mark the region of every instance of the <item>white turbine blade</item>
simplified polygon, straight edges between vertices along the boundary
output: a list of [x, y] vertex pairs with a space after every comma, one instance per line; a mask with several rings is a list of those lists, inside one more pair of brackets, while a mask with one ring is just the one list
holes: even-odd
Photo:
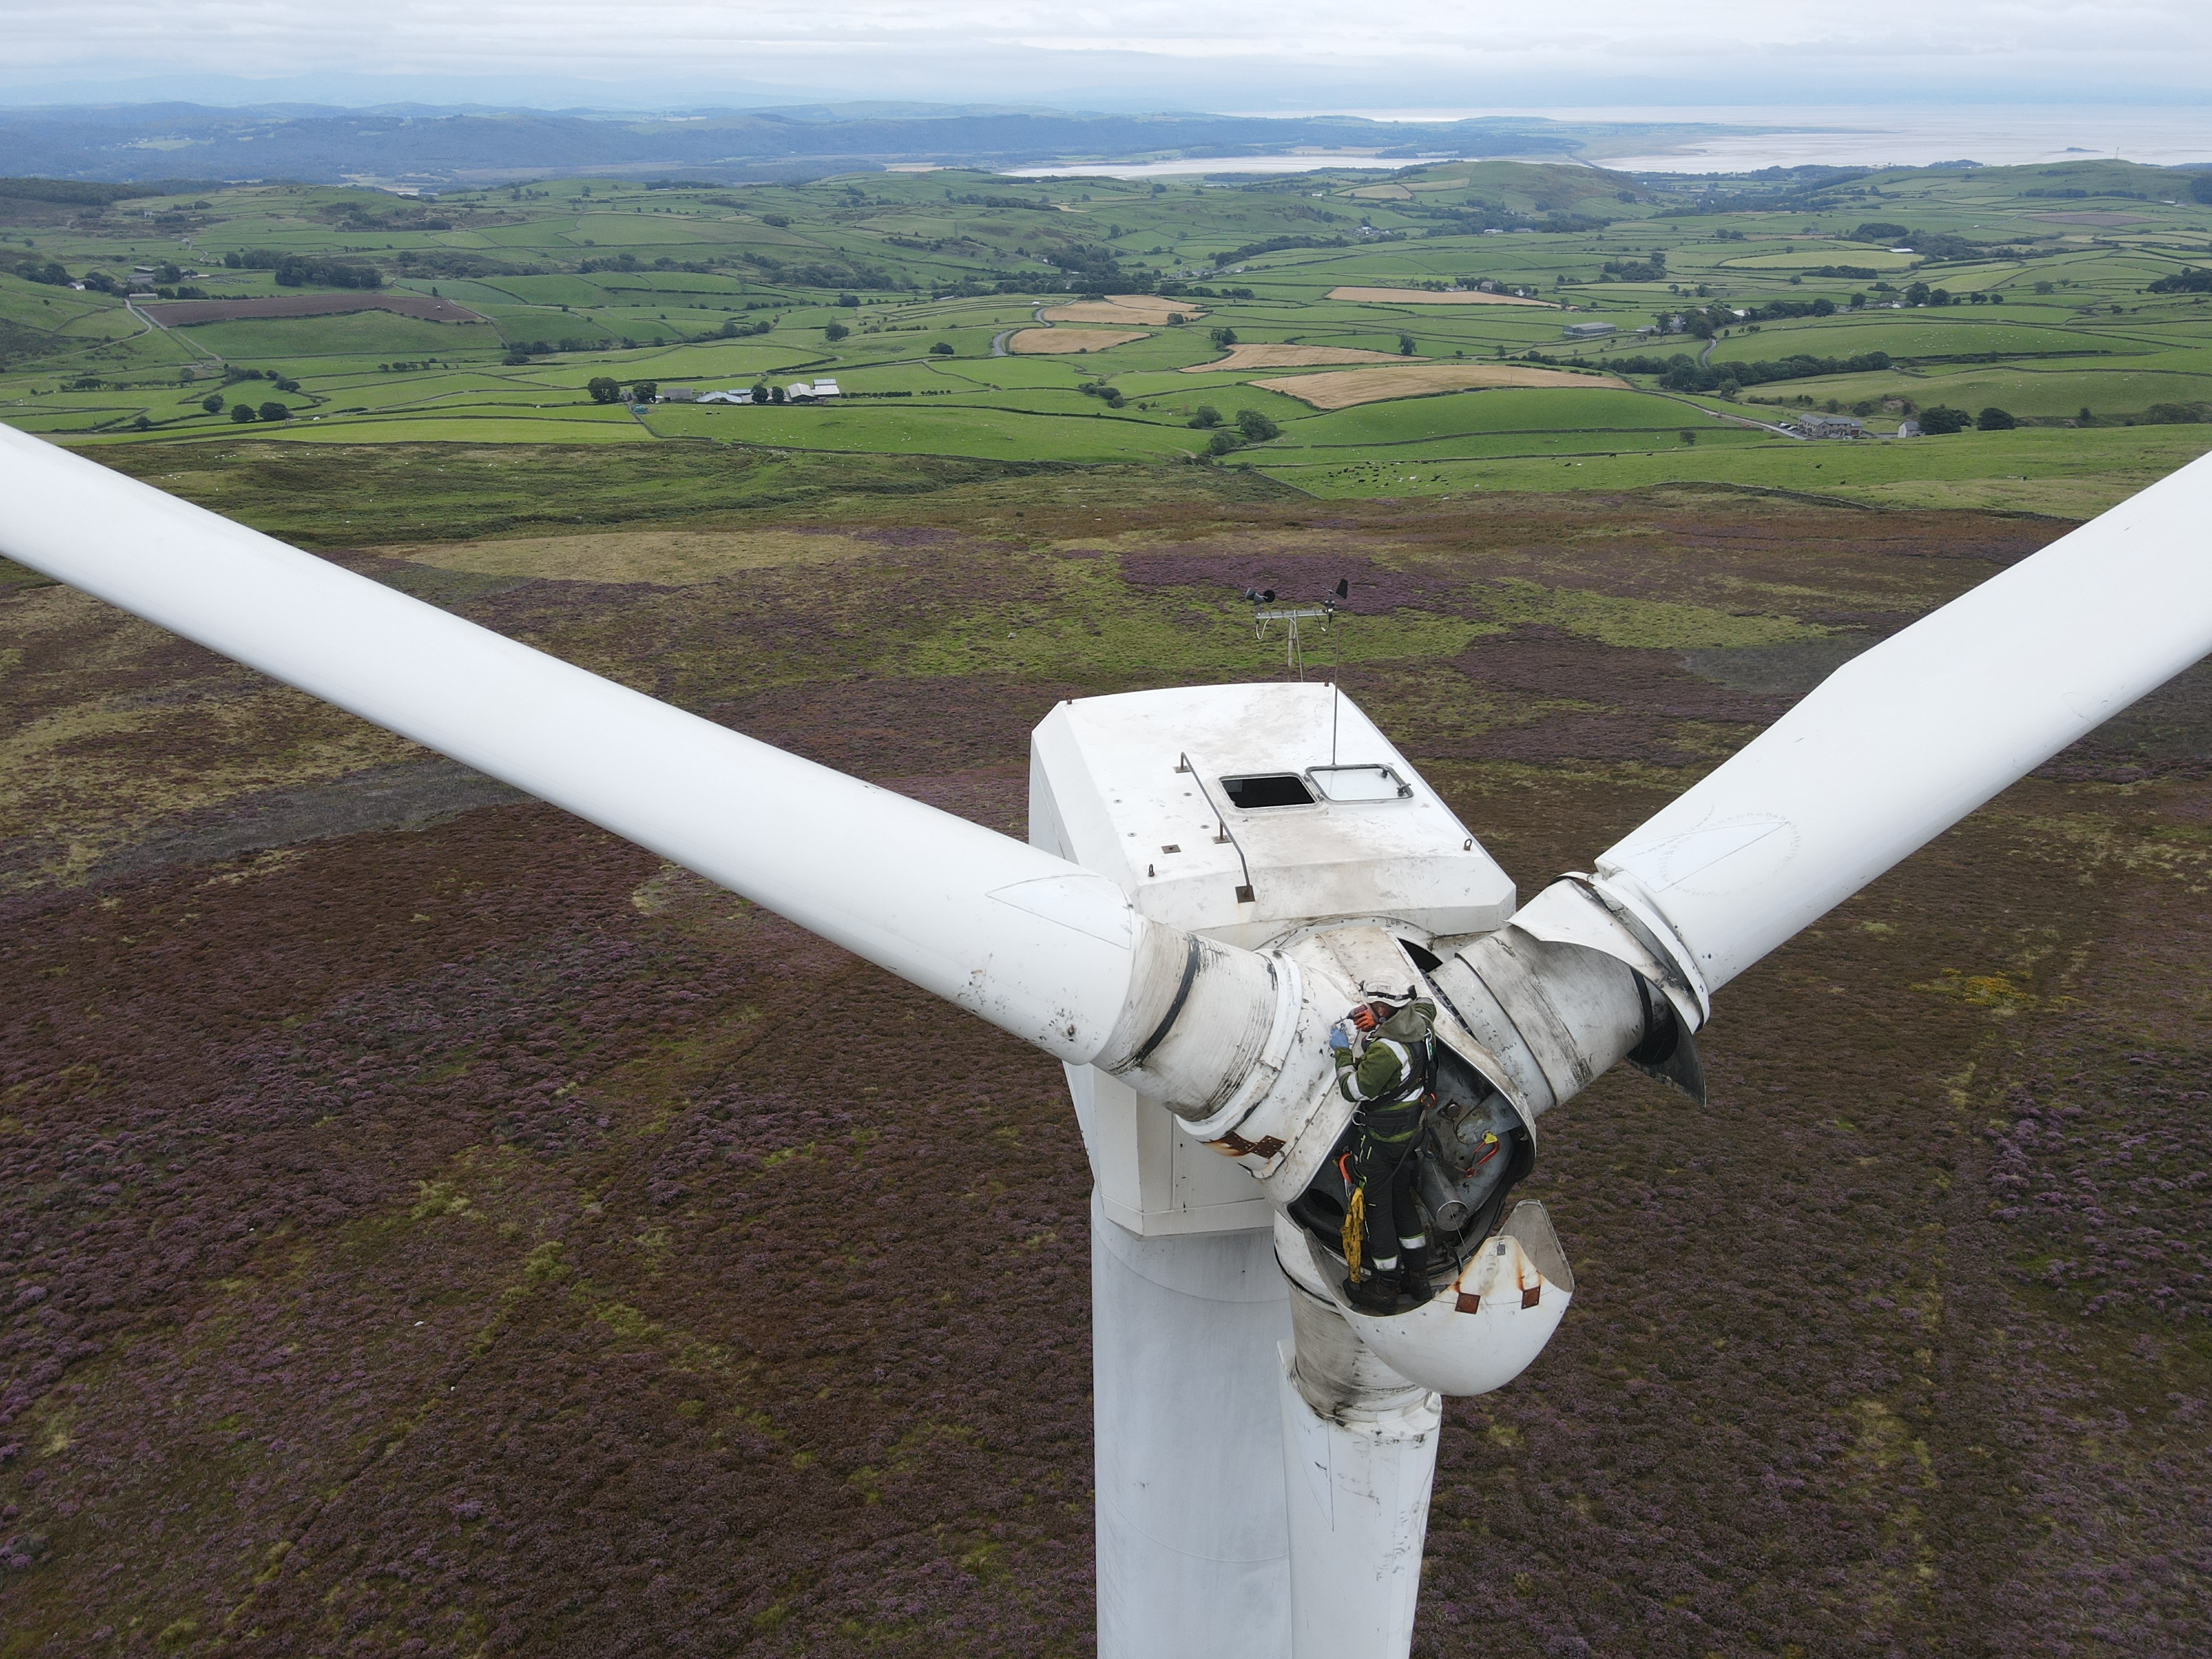
[[[22, 434], [0, 426], [0, 552], [545, 799], [684, 866], [1073, 1063], [1097, 1060], [1118, 1025], [1144, 1024], [1118, 1058], [1184, 1006], [1185, 940], [1141, 919], [1112, 882], [1064, 860], [904, 797], [805, 761], [577, 668]], [[1165, 967], [1164, 993], [1133, 983], [1133, 974], [1155, 981]]]
[[1657, 911], [1686, 948], [1710, 990], [1720, 986], [2069, 744], [2212, 652], [2212, 456], [2187, 466], [1844, 665], [1758, 738], [1601, 858], [1600, 883]]

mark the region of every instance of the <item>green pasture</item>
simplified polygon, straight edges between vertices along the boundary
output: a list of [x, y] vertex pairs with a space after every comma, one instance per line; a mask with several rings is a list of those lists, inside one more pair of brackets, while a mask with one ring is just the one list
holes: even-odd
[[1176, 460], [1202, 447], [1202, 436], [1184, 428], [1112, 413], [957, 406], [912, 409], [902, 404], [837, 404], [827, 406], [658, 406], [645, 422], [659, 437], [712, 440], [780, 449], [863, 454], [927, 455], [1014, 462], [1151, 463]]
[[495, 330], [482, 324], [435, 322], [380, 310], [367, 310], [317, 317], [243, 319], [209, 323], [170, 331], [184, 336], [192, 344], [243, 365], [284, 365], [307, 359], [374, 359], [496, 355], [503, 347]]
[[1717, 485], [1824, 497], [1862, 505], [2028, 511], [2069, 518], [2090, 517], [2212, 449], [2212, 427], [2166, 427], [2077, 431], [2033, 429], [1899, 441], [1713, 442], [1702, 429], [1697, 446], [1547, 457], [1440, 459], [1354, 470], [1340, 464], [1278, 464], [1264, 451], [1253, 460], [1269, 477], [1319, 496], [1437, 496], [1492, 490], [1633, 489], [1676, 484]]
[[1760, 389], [1760, 396], [1806, 395], [1821, 402], [1831, 398], [1849, 404], [1871, 398], [1907, 397], [1919, 405], [1948, 404], [1975, 412], [1995, 405], [2018, 417], [2060, 418], [2074, 416], [2086, 406], [2094, 416], [2114, 422], [2145, 415], [2154, 404], [2212, 403], [2212, 363], [2191, 374], [2117, 368], [2002, 364], [1906, 374], [1895, 372], [1823, 378]]
[[[2036, 511], [2091, 510], [2212, 434], [2209, 427], [2116, 426], [2157, 404], [2212, 404], [2212, 295], [2147, 294], [2154, 276], [2212, 262], [2212, 214], [2160, 170], [2107, 161], [1977, 170], [1893, 169], [1800, 190], [1788, 208], [1759, 208], [1747, 181], [1638, 181], [1570, 166], [1463, 161], [1368, 173], [1236, 181], [1012, 180], [972, 173], [860, 174], [800, 185], [651, 189], [628, 181], [568, 179], [448, 191], [434, 205], [341, 186], [246, 185], [212, 191], [185, 241], [125, 208], [100, 222], [35, 228], [9, 246], [79, 273], [173, 258], [213, 297], [282, 293], [270, 272], [220, 266], [225, 250], [284, 252], [376, 264], [393, 287], [440, 294], [483, 312], [489, 324], [437, 325], [379, 311], [149, 331], [115, 299], [0, 274], [0, 420], [100, 444], [226, 437], [248, 430], [198, 408], [227, 366], [296, 379], [296, 394], [258, 380], [222, 389], [233, 402], [279, 398], [295, 412], [269, 441], [708, 444], [811, 454], [847, 471], [863, 455], [1015, 464], [1173, 463], [1205, 441], [1186, 423], [1200, 406], [1266, 413], [1282, 433], [1230, 459], [1320, 495], [1560, 488], [1675, 481], [1869, 500], [2006, 499]], [[1706, 355], [1704, 339], [1633, 335], [1658, 313], [1864, 293], [1883, 301], [1917, 280], [1960, 295], [1994, 289], [2006, 301], [1720, 325], [1711, 365], [1888, 352], [1892, 370], [1747, 387], [1737, 407], [1756, 419], [1900, 397], [2056, 422], [2091, 409], [2089, 427], [1853, 446], [1802, 445], [1703, 413], [1715, 401], [1637, 392], [1512, 389], [1417, 397], [1326, 414], [1249, 382], [1315, 370], [1181, 372], [1218, 359], [1218, 327], [1243, 340], [1397, 352], [1401, 332], [1430, 362], [1484, 362], [1535, 352], [1600, 369], [1626, 356]], [[1089, 355], [992, 356], [992, 340], [1070, 295], [1050, 264], [1116, 259], [1108, 293], [1180, 281], [1214, 291], [1180, 296], [1190, 322]], [[657, 406], [641, 422], [584, 392], [592, 378], [715, 389], [825, 375], [856, 395], [830, 409]], [[1572, 309], [1331, 301], [1331, 289], [1453, 283], [1475, 277], [1525, 288]], [[1567, 344], [1562, 326], [1597, 319], [1620, 325], [1610, 341]], [[1604, 264], [1664, 260], [1660, 280], [1611, 281]], [[501, 362], [510, 346], [543, 341], [554, 349], [524, 365]], [[1869, 221], [1907, 227], [1899, 242], [1856, 234]], [[1103, 381], [1124, 399], [1118, 411], [1078, 388]], [[1525, 216], [1509, 234], [1479, 234], [1500, 212]], [[1879, 277], [1819, 277], [1824, 265], [1879, 271]], [[2092, 192], [2076, 200], [2032, 194], [2063, 184]], [[726, 320], [769, 331], [722, 340]], [[1254, 251], [1284, 236], [1325, 245]]]

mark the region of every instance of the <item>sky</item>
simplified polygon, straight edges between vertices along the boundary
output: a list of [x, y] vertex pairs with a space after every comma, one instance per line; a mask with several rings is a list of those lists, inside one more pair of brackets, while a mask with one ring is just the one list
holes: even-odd
[[1696, 7], [1592, 0], [1568, 8], [1402, 0], [1383, 10], [1309, 0], [1126, 0], [1110, 7], [1058, 0], [978, 4], [962, 0], [381, 0], [373, 6], [294, 0], [0, 0], [0, 93], [9, 103], [179, 98], [213, 104], [292, 100], [360, 104], [407, 99], [633, 109], [879, 99], [1103, 109], [1287, 110], [1789, 104], [2212, 104], [2212, 6], [2203, 0], [1928, 0], [1873, 8], [1754, 0], [1702, 0]]

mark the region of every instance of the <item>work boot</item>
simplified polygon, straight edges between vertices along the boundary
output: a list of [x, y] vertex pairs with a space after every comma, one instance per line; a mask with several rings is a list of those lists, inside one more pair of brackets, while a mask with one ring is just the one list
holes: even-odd
[[1435, 1293], [1428, 1274], [1426, 1248], [1407, 1247], [1400, 1279], [1406, 1294], [1412, 1297], [1417, 1306], [1425, 1305]]
[[1354, 1308], [1364, 1313], [1377, 1316], [1386, 1316], [1397, 1312], [1397, 1294], [1379, 1275], [1370, 1275], [1358, 1279], [1346, 1279], [1343, 1284], [1344, 1291]]

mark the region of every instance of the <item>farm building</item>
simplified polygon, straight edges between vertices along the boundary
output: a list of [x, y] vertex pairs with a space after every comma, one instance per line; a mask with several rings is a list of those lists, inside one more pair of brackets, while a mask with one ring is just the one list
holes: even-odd
[[680, 402], [692, 402], [696, 400], [698, 395], [696, 388], [689, 386], [665, 386], [660, 388], [658, 395], [662, 401]]
[[1856, 439], [1864, 436], [1864, 423], [1854, 417], [1821, 413], [1806, 413], [1796, 417], [1796, 425], [1800, 435], [1808, 439]]
[[1564, 337], [1571, 339], [1595, 338], [1613, 334], [1617, 331], [1615, 324], [1603, 322], [1587, 322], [1564, 325], [1562, 331]]
[[805, 401], [842, 395], [836, 380], [830, 379], [819, 379], [811, 382], [794, 381], [786, 388], [787, 399], [790, 401]]
[[710, 392], [699, 395], [696, 401], [702, 404], [750, 404], [753, 400], [750, 389], [732, 388], [725, 390]]

